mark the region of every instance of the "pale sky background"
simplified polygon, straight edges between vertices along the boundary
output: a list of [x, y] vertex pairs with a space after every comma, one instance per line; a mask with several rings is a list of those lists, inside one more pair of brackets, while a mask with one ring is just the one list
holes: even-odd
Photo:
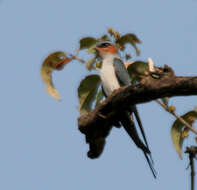
[[[157, 180], [153, 178], [142, 153], [133, 143], [122, 129], [114, 129], [108, 138], [105, 149], [101, 157], [95, 160], [90, 160], [86, 155], [88, 148], [83, 135], [78, 131], [77, 124], [78, 110], [77, 87], [81, 79], [88, 73], [81, 64], [71, 63], [62, 71], [54, 73], [54, 82], [61, 95], [63, 102], [58, 102], [50, 97], [46, 92], [40, 76], [40, 67], [43, 60], [50, 52], [61, 50], [72, 53], [78, 46], [78, 41], [81, 37], [102, 35], [109, 26], [113, 27], [122, 33], [135, 33], [144, 42], [140, 45], [141, 55], [138, 59], [145, 60], [151, 56], [158, 66], [169, 65], [174, 69], [177, 75], [197, 75], [197, 0], [191, 0], [132, 0], [113, 1], [77, 0], [0, 0], [0, 81], [1, 85], [0, 114], [0, 189], [5, 190], [101, 190], [110, 189], [116, 190], [145, 189], [157, 190], [176, 189], [189, 189], [189, 179], [190, 171], [185, 169], [189, 164], [186, 156], [183, 160], [179, 159], [172, 145], [170, 134], [170, 127], [175, 119], [154, 102], [143, 104], [138, 106], [152, 152], [158, 176]], [[182, 114], [197, 105], [197, 97], [172, 98], [171, 102], [177, 107], [177, 113]], [[189, 145], [191, 141], [186, 141], [184, 145]]]

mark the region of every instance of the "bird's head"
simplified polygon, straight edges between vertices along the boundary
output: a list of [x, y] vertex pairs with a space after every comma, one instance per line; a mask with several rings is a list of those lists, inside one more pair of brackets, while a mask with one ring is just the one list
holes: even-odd
[[104, 58], [109, 55], [116, 55], [118, 54], [118, 50], [116, 46], [116, 45], [109, 41], [102, 41], [97, 43], [95, 48], [98, 53], [98, 55], [102, 58]]

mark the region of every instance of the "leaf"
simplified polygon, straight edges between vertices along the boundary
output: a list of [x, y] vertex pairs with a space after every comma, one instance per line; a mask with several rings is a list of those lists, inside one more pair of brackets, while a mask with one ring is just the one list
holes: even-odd
[[118, 32], [116, 32], [112, 35], [114, 35], [115, 39], [119, 39], [120, 37], [120, 33]]
[[189, 128], [185, 127], [182, 132], [181, 137], [184, 138], [188, 137], [189, 135]]
[[115, 31], [113, 28], [108, 28], [108, 32], [111, 36], [114, 35]]
[[131, 43], [135, 50], [137, 55], [139, 56], [140, 55], [140, 51], [138, 47], [137, 47], [135, 43]]
[[161, 98], [162, 101], [167, 107], [169, 103], [169, 98], [167, 97], [163, 97], [165, 98]]
[[96, 61], [96, 60], [95, 56], [94, 58], [92, 58], [85, 63], [86, 67], [89, 71], [93, 69], [93, 66]]
[[96, 68], [101, 69], [102, 65], [102, 62], [101, 61], [97, 61], [96, 64]]
[[93, 101], [95, 100], [96, 95], [98, 88], [100, 84], [100, 77], [97, 75], [90, 75], [81, 81], [81, 82], [78, 89], [78, 96], [80, 104], [79, 109], [80, 113], [82, 114], [89, 113], [87, 112], [91, 111]]
[[71, 59], [65, 56], [67, 55], [63, 52], [59, 51], [51, 54], [44, 60], [42, 65], [41, 68], [41, 76], [44, 83], [45, 83], [47, 92], [54, 98], [58, 100], [60, 100], [60, 97], [58, 92], [55, 88], [53, 84], [52, 78], [52, 74], [53, 70], [59, 70], [63, 69], [63, 68], [67, 63], [71, 61]]
[[[183, 127], [184, 129], [184, 124], [182, 124], [177, 118], [173, 124], [171, 130], [171, 136], [174, 147], [180, 158], [182, 159], [182, 145], [184, 140], [186, 136], [184, 136], [184, 132]], [[194, 120], [193, 118], [197, 119], [197, 112], [194, 110], [192, 110], [181, 116], [184, 120], [191, 124], [195, 121]]]
[[94, 44], [98, 41], [94, 38], [92, 37], [84, 37], [86, 38], [82, 38], [80, 41], [80, 49], [87, 49], [94, 45], [96, 45]]
[[88, 47], [88, 54], [95, 54], [96, 53], [95, 46], [94, 44], [93, 47], [92, 45], [89, 49]]
[[111, 41], [108, 35], [103, 35], [102, 37], [97, 40], [98, 41]]
[[127, 69], [132, 80], [135, 81], [140, 81], [141, 79], [146, 73], [147, 72], [149, 71], [149, 67], [147, 62], [140, 61], [136, 61], [134, 62], [127, 67]]
[[132, 43], [130, 42], [134, 43], [132, 42], [137, 43], [141, 43], [141, 42], [138, 37], [134, 34], [130, 33], [129, 33], [127, 34], [126, 34], [120, 37], [116, 42], [122, 45], [125, 45], [127, 43]]
[[102, 89], [97, 93], [96, 100], [95, 108], [96, 107], [100, 104], [100, 103], [104, 96]]
[[137, 48], [136, 43], [141, 43], [141, 42], [137, 37], [135, 34], [130, 33], [125, 35], [124, 35], [117, 39], [116, 42], [118, 44], [121, 46], [123, 46], [123, 47], [128, 43], [132, 45], [136, 51], [136, 54], [139, 55], [140, 55], [140, 50]]

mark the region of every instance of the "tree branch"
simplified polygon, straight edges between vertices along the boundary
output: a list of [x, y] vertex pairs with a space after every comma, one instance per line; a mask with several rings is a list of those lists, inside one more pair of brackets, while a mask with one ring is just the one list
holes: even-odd
[[190, 164], [191, 172], [191, 190], [194, 190], [195, 189], [194, 185], [195, 187], [195, 174], [194, 159], [196, 158], [197, 152], [197, 147], [195, 146], [190, 146], [192, 147], [187, 147], [185, 153], [188, 153], [189, 155], [189, 159], [190, 163], [188, 164]]
[[[130, 110], [131, 105], [139, 104], [144, 103], [160, 98], [167, 97], [182, 96], [197, 95], [197, 77], [189, 77], [175, 76], [173, 70], [167, 66], [163, 68], [156, 68], [155, 72], [150, 72], [143, 78], [139, 84], [122, 87], [114, 91], [111, 96], [101, 103], [98, 107], [87, 114], [82, 116], [78, 118], [78, 126], [80, 131], [86, 135], [86, 140], [90, 145], [90, 150], [88, 154], [92, 158], [98, 157], [101, 153], [104, 146], [105, 141], [103, 139], [105, 139], [112, 127], [112, 126], [117, 119], [118, 113], [124, 110]], [[91, 150], [91, 145], [100, 149], [92, 154]], [[101, 142], [102, 137], [102, 143]]]
[[197, 135], [197, 130], [194, 128], [186, 121], [181, 117], [177, 115], [173, 110], [173, 112], [169, 110], [169, 107], [167, 106], [159, 100], [156, 100], [156, 102], [162, 106], [165, 110], [171, 114], [177, 119], [184, 125], [194, 133]]

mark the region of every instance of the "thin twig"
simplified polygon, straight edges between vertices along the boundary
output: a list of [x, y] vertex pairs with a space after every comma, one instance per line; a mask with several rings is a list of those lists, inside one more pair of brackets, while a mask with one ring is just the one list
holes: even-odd
[[76, 56], [73, 56], [72, 59], [77, 60], [82, 63], [86, 63], [86, 61]]
[[82, 63], [86, 63], [86, 61], [85, 60], [78, 57], [78, 56], [80, 49], [76, 49], [75, 54], [74, 52], [74, 56], [73, 54], [69, 55], [71, 56], [71, 59], [76, 60], [77, 60]]
[[166, 111], [170, 113], [176, 118], [183, 124], [188, 128], [194, 133], [197, 135], [197, 130], [194, 128], [187, 122], [181, 117], [176, 114], [174, 113], [176, 112], [171, 112], [168, 107], [168, 106], [163, 103], [159, 100], [154, 100], [163, 107]]

